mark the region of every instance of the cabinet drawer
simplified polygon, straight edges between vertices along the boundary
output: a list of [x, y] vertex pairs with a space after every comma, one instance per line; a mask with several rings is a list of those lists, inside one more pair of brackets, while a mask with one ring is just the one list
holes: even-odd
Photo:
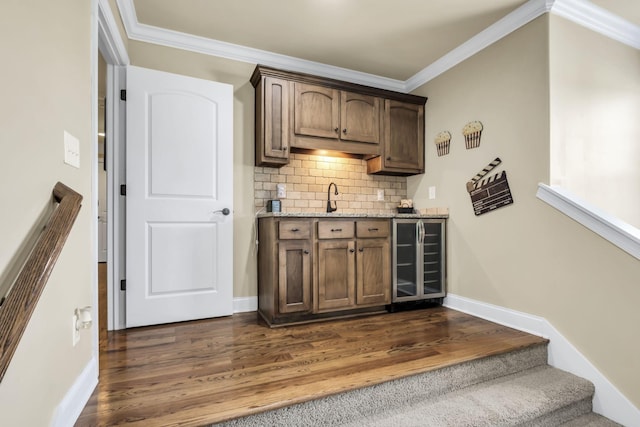
[[306, 221], [290, 221], [279, 221], [278, 232], [279, 239], [285, 240], [286, 239], [311, 239], [311, 226], [310, 222]]
[[355, 234], [355, 229], [353, 221], [318, 221], [318, 239], [352, 238]]
[[356, 234], [358, 238], [368, 238], [389, 237], [389, 220], [361, 220], [356, 222]]

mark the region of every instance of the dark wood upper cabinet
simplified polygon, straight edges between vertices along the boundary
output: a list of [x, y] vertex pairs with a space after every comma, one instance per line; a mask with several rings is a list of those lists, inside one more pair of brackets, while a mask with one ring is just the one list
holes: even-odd
[[340, 104], [339, 91], [337, 90], [320, 86], [295, 82], [294, 85], [295, 89], [294, 94], [294, 101], [295, 105], [294, 114], [294, 129], [295, 135], [301, 135], [326, 138], [338, 139], [339, 135]]
[[255, 154], [256, 158], [256, 165], [274, 166], [278, 167], [287, 164], [289, 160], [289, 141], [290, 131], [289, 116], [290, 82], [283, 79], [265, 76], [257, 82], [256, 91], [256, 126], [255, 130], [256, 148]]
[[[295, 106], [293, 118], [294, 124], [294, 137], [303, 136], [326, 138], [337, 140], [378, 144], [380, 132], [380, 98], [347, 91], [342, 91], [322, 86], [295, 82], [294, 101]], [[319, 147], [323, 147], [323, 143], [320, 139], [315, 144]], [[370, 152], [377, 154], [377, 149]]]
[[383, 127], [383, 151], [380, 157], [368, 160], [367, 165], [367, 173], [406, 175], [424, 173], [424, 106], [391, 100], [385, 100]]
[[366, 159], [369, 174], [412, 175], [424, 172], [424, 106], [426, 98], [326, 78], [274, 69], [258, 65], [250, 79], [256, 90], [256, 165], [262, 165], [278, 167], [288, 164], [290, 151], [322, 150], [348, 154]]
[[346, 91], [341, 91], [341, 108], [340, 135], [341, 139], [359, 142], [378, 144], [380, 140], [380, 98]]

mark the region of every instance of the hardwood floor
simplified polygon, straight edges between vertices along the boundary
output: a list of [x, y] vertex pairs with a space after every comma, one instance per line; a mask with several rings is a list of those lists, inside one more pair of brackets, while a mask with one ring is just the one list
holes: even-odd
[[449, 309], [437, 307], [428, 309], [384, 314], [360, 318], [271, 329], [258, 323], [256, 313], [237, 314], [231, 317], [110, 332], [100, 358], [100, 382], [77, 422], [76, 426], [200, 426], [340, 392], [540, 343], [544, 339], [507, 328]]

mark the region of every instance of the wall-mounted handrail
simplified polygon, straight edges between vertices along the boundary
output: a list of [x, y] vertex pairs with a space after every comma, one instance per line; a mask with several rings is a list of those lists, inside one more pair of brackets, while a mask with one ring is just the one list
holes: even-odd
[[16, 280], [0, 308], [0, 380], [1, 382], [20, 340], [53, 268], [75, 221], [81, 206], [82, 196], [59, 181], [53, 188], [53, 198], [58, 204], [57, 208], [52, 213], [42, 233], [17, 277]]

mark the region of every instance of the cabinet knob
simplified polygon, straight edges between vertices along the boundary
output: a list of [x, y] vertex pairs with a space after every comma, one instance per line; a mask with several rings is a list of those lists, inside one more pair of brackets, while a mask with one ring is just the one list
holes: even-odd
[[354, 253], [355, 251], [356, 250], [352, 248], [350, 249], [349, 250], [350, 253]]
[[305, 254], [309, 254], [309, 251], [308, 250], [304, 250], [303, 253]]
[[390, 156], [385, 159], [389, 161], [391, 160], [391, 157]]
[[359, 252], [363, 252], [364, 250], [364, 248], [359, 248]]
[[339, 128], [337, 127], [333, 129], [335, 130], [334, 131], [337, 133], [339, 132]]
[[288, 148], [286, 145], [284, 148], [283, 146], [283, 151], [287, 151], [287, 147]]
[[342, 132], [345, 134], [347, 133], [347, 129], [345, 127]]

